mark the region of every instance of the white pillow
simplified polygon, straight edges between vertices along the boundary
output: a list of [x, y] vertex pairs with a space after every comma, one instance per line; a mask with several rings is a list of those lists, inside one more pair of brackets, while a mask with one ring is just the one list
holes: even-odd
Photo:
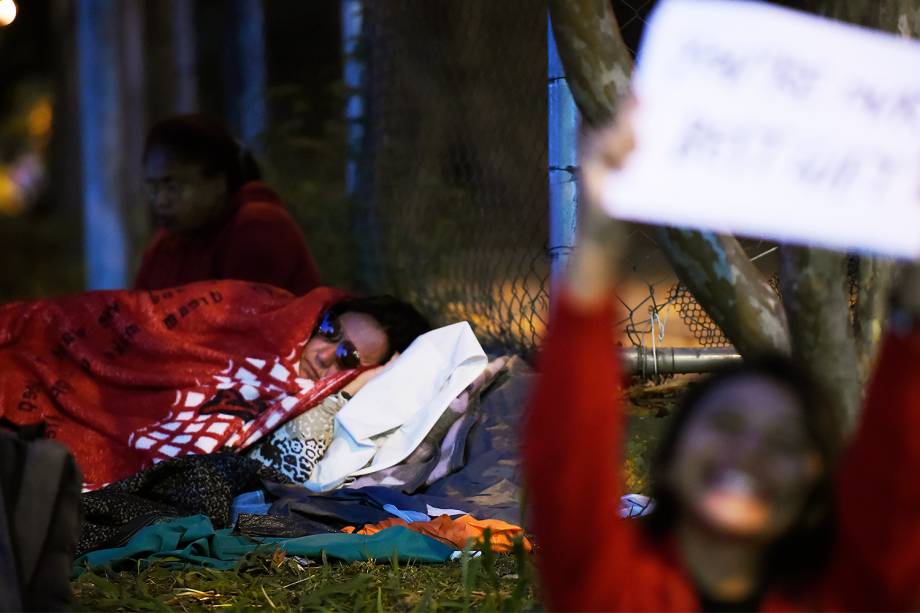
[[410, 455], [434, 425], [453, 399], [467, 387], [487, 366], [487, 357], [467, 322], [460, 322], [431, 331], [419, 337], [382, 373], [370, 381], [336, 414], [334, 437], [323, 458], [315, 468], [306, 486], [313, 491], [325, 491], [338, 487], [350, 476], [370, 473], [395, 465]]

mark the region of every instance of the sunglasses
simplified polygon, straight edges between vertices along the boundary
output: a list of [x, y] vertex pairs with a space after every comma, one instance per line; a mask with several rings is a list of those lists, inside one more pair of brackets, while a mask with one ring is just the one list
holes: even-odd
[[361, 357], [355, 345], [350, 341], [344, 338], [344, 331], [338, 318], [333, 316], [329, 313], [325, 313], [322, 318], [316, 330], [315, 335], [330, 343], [337, 343], [335, 354], [335, 359], [338, 366], [341, 370], [347, 370], [359, 368], [361, 365]]

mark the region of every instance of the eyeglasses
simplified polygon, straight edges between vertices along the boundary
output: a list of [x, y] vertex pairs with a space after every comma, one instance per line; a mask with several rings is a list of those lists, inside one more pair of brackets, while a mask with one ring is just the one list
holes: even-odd
[[345, 370], [355, 369], [361, 367], [361, 360], [359, 352], [352, 342], [344, 338], [344, 331], [338, 318], [333, 316], [327, 312], [323, 316], [316, 330], [315, 335], [330, 343], [337, 343], [335, 354], [335, 359], [337, 364], [340, 369]]
[[144, 193], [146, 198], [149, 203], [153, 203], [157, 201], [159, 195], [164, 194], [167, 199], [172, 200], [176, 199], [181, 191], [186, 186], [186, 182], [173, 179], [165, 180], [146, 180], [144, 184]]

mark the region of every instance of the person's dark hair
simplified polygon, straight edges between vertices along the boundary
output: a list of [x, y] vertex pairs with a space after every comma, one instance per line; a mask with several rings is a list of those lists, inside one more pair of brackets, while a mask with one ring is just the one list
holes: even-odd
[[834, 529], [833, 498], [833, 475], [842, 443], [841, 431], [832, 407], [816, 382], [790, 358], [777, 354], [768, 354], [726, 367], [697, 383], [687, 391], [667, 431], [658, 446], [652, 466], [652, 496], [656, 503], [655, 510], [641, 522], [652, 538], [662, 538], [674, 528], [680, 508], [666, 478], [680, 438], [697, 409], [713, 390], [738, 378], [759, 377], [774, 381], [790, 390], [798, 400], [806, 430], [822, 461], [822, 474], [810, 493], [801, 517], [772, 547], [766, 565], [766, 581], [783, 589], [794, 591], [802, 587], [826, 565], [829, 557]]
[[353, 312], [362, 313], [374, 318], [383, 329], [388, 341], [387, 351], [382, 362], [389, 360], [394, 353], [403, 351], [420, 335], [431, 330], [431, 326], [427, 319], [412, 305], [389, 295], [379, 295], [377, 296], [349, 298], [335, 304], [329, 311], [331, 315], [338, 316], [347, 312]]
[[152, 149], [162, 148], [169, 154], [200, 166], [206, 175], [222, 174], [226, 177], [228, 194], [234, 193], [246, 182], [261, 179], [261, 173], [256, 161], [248, 150], [240, 144], [220, 122], [198, 114], [186, 114], [169, 117], [156, 123], [148, 133], [144, 147], [143, 159], [145, 162]]

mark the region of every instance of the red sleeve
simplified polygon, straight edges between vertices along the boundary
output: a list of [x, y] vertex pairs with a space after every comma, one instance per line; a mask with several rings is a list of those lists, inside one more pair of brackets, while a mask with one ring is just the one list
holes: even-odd
[[300, 295], [319, 285], [319, 277], [300, 230], [287, 212], [273, 203], [250, 205], [241, 213], [223, 250], [219, 266], [221, 278], [244, 280], [270, 284]]
[[868, 610], [920, 610], [920, 482], [917, 474], [920, 466], [920, 330], [905, 338], [889, 335], [883, 346], [857, 432], [843, 459], [838, 473], [837, 496], [838, 543], [832, 566], [839, 572], [833, 574], [838, 592], [845, 592], [853, 606]]
[[540, 373], [525, 427], [524, 458], [532, 520], [545, 596], [550, 610], [588, 610], [609, 609], [624, 578], [622, 569], [635, 545], [635, 528], [618, 518], [623, 440], [623, 418], [620, 400], [620, 370], [612, 327], [614, 310], [612, 301], [593, 311], [580, 310], [565, 295], [561, 295], [540, 358]]

